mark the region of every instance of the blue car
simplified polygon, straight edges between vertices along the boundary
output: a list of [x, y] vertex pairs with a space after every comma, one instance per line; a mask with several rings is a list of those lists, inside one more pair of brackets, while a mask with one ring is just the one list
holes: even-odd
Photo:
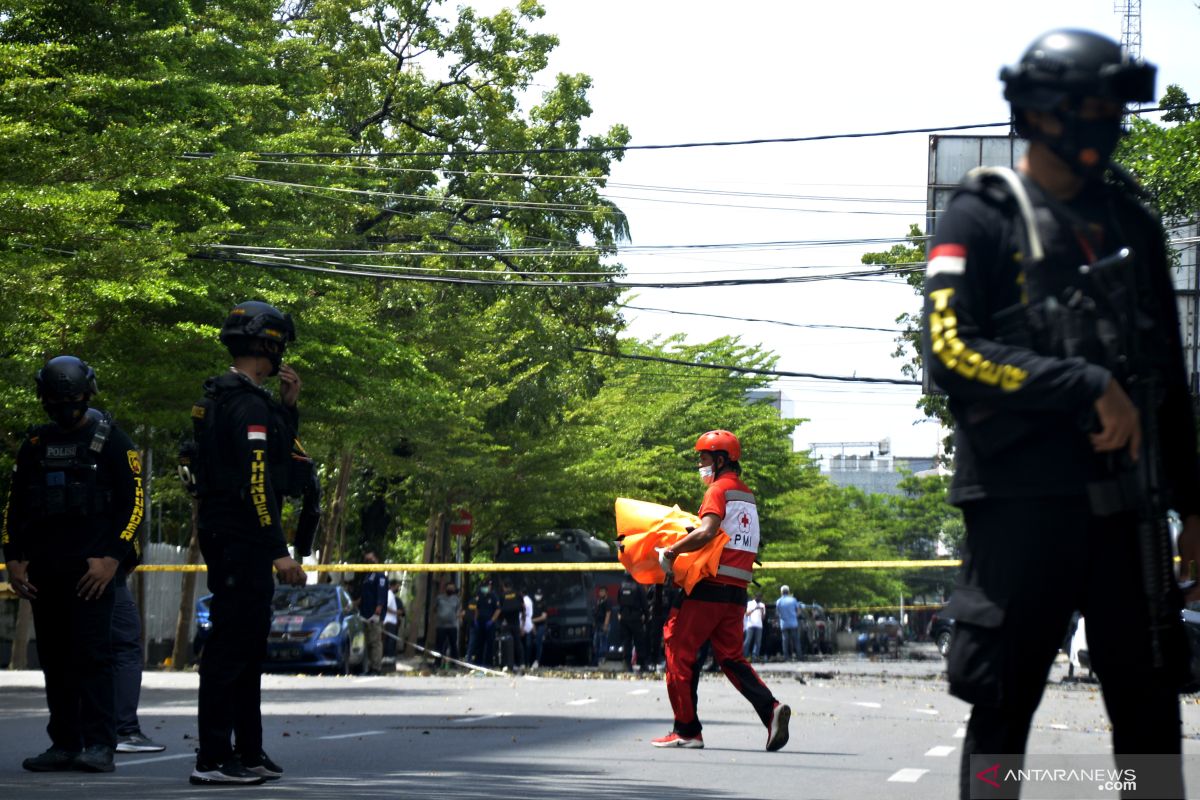
[[[365, 665], [365, 627], [356, 605], [344, 588], [330, 584], [317, 584], [300, 587], [276, 586], [273, 602], [273, 617], [268, 641], [267, 670], [325, 669], [344, 674], [362, 670]], [[198, 656], [211, 629], [209, 614], [210, 594], [198, 599], [196, 609], [197, 631], [193, 649]]]

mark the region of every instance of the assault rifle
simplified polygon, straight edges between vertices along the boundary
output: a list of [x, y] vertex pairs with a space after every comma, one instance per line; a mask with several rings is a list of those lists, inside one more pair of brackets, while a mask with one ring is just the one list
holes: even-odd
[[1126, 450], [1105, 454], [1108, 477], [1089, 484], [1089, 500], [1093, 512], [1100, 517], [1133, 510], [1137, 515], [1137, 530], [1144, 592], [1149, 612], [1153, 666], [1158, 670], [1167, 663], [1164, 653], [1165, 634], [1173, 624], [1178, 624], [1178, 609], [1172, 601], [1174, 577], [1159, 416], [1159, 410], [1164, 394], [1163, 376], [1146, 351], [1143, 333], [1155, 323], [1140, 312], [1134, 252], [1127, 248], [1078, 269], [1085, 282], [1095, 291], [1088, 293], [1077, 291], [1065, 304], [1079, 313], [1062, 315], [1074, 320], [1075, 325], [1092, 323], [1091, 342], [1084, 345], [1089, 333], [1078, 329], [1065, 332], [1070, 339], [1080, 335], [1082, 348], [1098, 354], [1138, 408], [1142, 431], [1142, 448], [1135, 461]]

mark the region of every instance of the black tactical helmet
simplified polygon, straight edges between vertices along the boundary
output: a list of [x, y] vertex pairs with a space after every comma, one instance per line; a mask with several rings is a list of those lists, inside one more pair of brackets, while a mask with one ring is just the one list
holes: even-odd
[[76, 357], [68, 355], [62, 355], [51, 359], [36, 373], [35, 380], [38, 397], [44, 401], [52, 402], [71, 398], [78, 395], [89, 397], [98, 393], [96, 375], [94, 371], [87, 363]]
[[258, 301], [246, 301], [235, 306], [230, 312], [220, 332], [220, 340], [229, 350], [242, 349], [240, 345], [248, 340], [258, 339], [275, 342], [284, 346], [295, 340], [295, 330], [290, 315], [284, 314], [272, 305]]
[[1117, 42], [1095, 33], [1081, 30], [1064, 29], [1052, 31], [1041, 36], [1031, 44], [1018, 65], [1001, 69], [1000, 78], [1005, 84], [1004, 96], [1014, 108], [1053, 112], [1066, 100], [1078, 100], [1085, 97], [1096, 97], [1122, 103], [1153, 101], [1156, 67], [1141, 60], [1133, 60]]

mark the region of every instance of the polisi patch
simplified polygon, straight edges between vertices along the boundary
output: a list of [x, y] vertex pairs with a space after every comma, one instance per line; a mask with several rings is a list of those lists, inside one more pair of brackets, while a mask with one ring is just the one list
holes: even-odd
[[51, 444], [46, 446], [46, 457], [52, 459], [67, 459], [76, 457], [78, 445], [75, 442], [70, 444]]

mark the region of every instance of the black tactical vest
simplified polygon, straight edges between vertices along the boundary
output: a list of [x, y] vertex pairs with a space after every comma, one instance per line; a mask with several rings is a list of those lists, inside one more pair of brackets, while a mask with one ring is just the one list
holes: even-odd
[[98, 470], [99, 457], [112, 430], [112, 418], [96, 409], [88, 409], [87, 415], [94, 420], [95, 427], [90, 440], [81, 436], [63, 441], [61, 429], [52, 424], [40, 426], [31, 433], [31, 442], [35, 442], [38, 471], [30, 482], [29, 512], [32, 518], [42, 521], [67, 517], [85, 517], [107, 512], [112, 504], [112, 488]]

